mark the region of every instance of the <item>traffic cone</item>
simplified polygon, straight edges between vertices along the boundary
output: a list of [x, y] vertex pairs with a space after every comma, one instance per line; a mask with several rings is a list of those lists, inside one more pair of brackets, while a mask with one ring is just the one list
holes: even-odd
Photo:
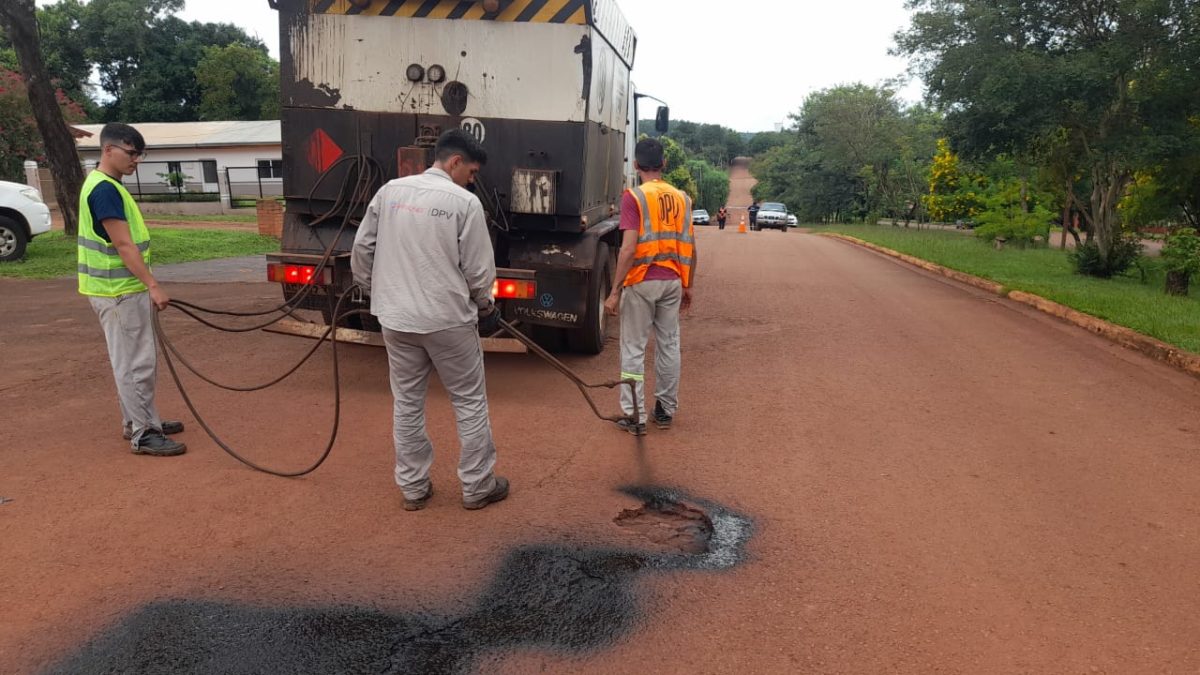
[[745, 216], [742, 216], [739, 224], [738, 231], [740, 233], [746, 233], [747, 231], [745, 219]]

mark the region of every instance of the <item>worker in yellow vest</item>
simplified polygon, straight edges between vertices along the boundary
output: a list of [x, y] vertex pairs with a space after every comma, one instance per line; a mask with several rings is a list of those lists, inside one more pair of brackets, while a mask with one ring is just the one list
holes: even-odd
[[666, 164], [661, 141], [648, 138], [638, 142], [635, 148], [635, 166], [642, 185], [626, 191], [622, 201], [620, 225], [622, 236], [612, 292], [605, 302], [606, 312], [620, 316], [621, 378], [636, 380], [636, 393], [621, 387], [621, 407], [626, 416], [633, 416], [635, 395], [638, 402], [639, 420], [622, 420], [618, 425], [635, 436], [645, 434], [648, 409], [644, 395], [645, 350], [652, 331], [656, 341], [655, 364], [655, 404], [651, 414], [659, 429], [669, 429], [677, 411], [681, 364], [680, 351], [680, 313], [691, 305], [696, 256], [691, 197], [661, 179]]
[[88, 297], [103, 329], [124, 420], [124, 435], [135, 454], [170, 456], [184, 454], [186, 446], [165, 436], [183, 431], [182, 422], [161, 420], [155, 406], [157, 354], [152, 312], [167, 308], [169, 298], [150, 271], [150, 237], [139, 208], [121, 182], [122, 177], [134, 174], [139, 161], [145, 157], [145, 142], [139, 131], [125, 124], [111, 123], [103, 127], [100, 137], [101, 156], [98, 167], [86, 177], [80, 196], [77, 247], [79, 292]]

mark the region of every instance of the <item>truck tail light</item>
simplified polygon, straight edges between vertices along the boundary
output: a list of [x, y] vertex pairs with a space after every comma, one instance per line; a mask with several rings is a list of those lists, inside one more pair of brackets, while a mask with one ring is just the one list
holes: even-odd
[[329, 286], [332, 281], [332, 270], [327, 266], [322, 269], [319, 275], [315, 266], [280, 263], [273, 263], [268, 265], [268, 281], [281, 283], [307, 285], [312, 284]]
[[536, 282], [527, 280], [505, 279], [501, 278], [496, 280], [493, 286], [493, 296], [498, 299], [531, 299], [537, 296]]

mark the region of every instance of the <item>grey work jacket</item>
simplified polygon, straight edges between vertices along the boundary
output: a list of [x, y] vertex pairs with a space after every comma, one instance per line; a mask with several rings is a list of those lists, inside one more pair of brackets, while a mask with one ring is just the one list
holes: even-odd
[[355, 238], [351, 260], [354, 281], [371, 294], [371, 311], [385, 328], [403, 332], [425, 334], [478, 322], [478, 311], [493, 303], [492, 291], [496, 276], [493, 251], [482, 206], [477, 196], [455, 184], [447, 173], [434, 167], [421, 174], [393, 180], [382, 187], [372, 200]]

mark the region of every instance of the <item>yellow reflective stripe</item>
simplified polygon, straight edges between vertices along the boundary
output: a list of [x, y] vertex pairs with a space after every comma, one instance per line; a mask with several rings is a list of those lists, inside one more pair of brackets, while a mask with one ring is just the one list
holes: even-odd
[[693, 258], [681, 256], [676, 253], [661, 253], [650, 257], [636, 258], [634, 261], [634, 266], [649, 265], [659, 262], [670, 261], [674, 261], [685, 267], [691, 267], [693, 263]]
[[639, 243], [642, 239], [642, 236], [653, 232], [650, 212], [647, 199], [643, 190], [639, 187], [634, 187], [631, 190], [638, 201], [642, 217], [641, 230], [639, 237]]
[[565, 0], [562, 0], [557, 2], [553, 1], [547, 3], [530, 21], [538, 23], [549, 23], [561, 11], [566, 3]]
[[79, 274], [83, 274], [87, 276], [106, 279], [114, 279], [133, 278], [136, 276], [129, 269], [123, 267], [111, 269], [102, 269], [89, 266], [85, 264], [78, 264], [77, 269]]
[[511, 0], [495, 16], [485, 10], [482, 2], [458, 0], [370, 0], [365, 7], [360, 7], [348, 0], [308, 0], [309, 12], [316, 14], [374, 16], [392, 16], [402, 18], [413, 18], [478, 20], [583, 25], [588, 23], [587, 0]]
[[453, 12], [457, 5], [457, 3], [442, 3], [432, 11], [426, 18], [433, 19], [444, 19], [448, 18], [452, 11]]
[[587, 21], [585, 8], [581, 7], [576, 12], [566, 19], [563, 23], [578, 25], [585, 25]]
[[[119, 256], [119, 251], [114, 247], [103, 244], [102, 242], [89, 239], [79, 236], [77, 239], [77, 244], [84, 248], [99, 252], [106, 255], [113, 256]], [[143, 252], [147, 251], [150, 246], [150, 241], [144, 241], [136, 244], [138, 251]]]
[[478, 20], [482, 19], [485, 13], [486, 13], [482, 6], [483, 2], [478, 2], [460, 18], [470, 20]]
[[694, 244], [694, 237], [692, 233], [686, 232], [678, 232], [671, 230], [662, 230], [651, 232], [643, 237], [640, 236], [638, 242], [641, 243], [656, 241], [673, 240], [688, 244]]
[[644, 374], [621, 372], [621, 380], [633, 380], [639, 382], [644, 382]]

